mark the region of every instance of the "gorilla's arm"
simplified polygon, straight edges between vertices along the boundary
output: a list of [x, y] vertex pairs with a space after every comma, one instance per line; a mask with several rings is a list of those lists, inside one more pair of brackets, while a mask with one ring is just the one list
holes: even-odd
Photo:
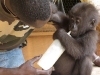
[[83, 35], [77, 38], [70, 37], [66, 32], [64, 29], [61, 29], [57, 30], [54, 34], [54, 39], [59, 39], [61, 43], [65, 48], [66, 52], [76, 59], [79, 59], [82, 55], [82, 57], [87, 55], [91, 55], [96, 47], [95, 43], [98, 41], [96, 41], [98, 36], [97, 37], [97, 32], [93, 30], [94, 31], [90, 31]]
[[50, 22], [53, 22], [53, 25], [57, 28], [55, 29], [64, 28], [68, 33], [69, 29], [69, 16], [63, 12], [61, 11], [59, 11], [59, 10], [56, 6], [55, 4], [51, 3], [52, 13], [50, 20]]

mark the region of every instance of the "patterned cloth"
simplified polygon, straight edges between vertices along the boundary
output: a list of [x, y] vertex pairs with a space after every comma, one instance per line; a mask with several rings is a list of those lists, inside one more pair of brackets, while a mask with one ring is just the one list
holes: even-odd
[[1, 50], [5, 49], [3, 50], [8, 49], [12, 49], [18, 46], [25, 41], [25, 40], [30, 34], [33, 30], [34, 28], [33, 27], [29, 27], [29, 26], [22, 23], [23, 22], [18, 22], [20, 21], [15, 19], [10, 15], [12, 14], [10, 14], [4, 11], [7, 11], [3, 9], [3, 6], [1, 0], [0, 2], [0, 50]]

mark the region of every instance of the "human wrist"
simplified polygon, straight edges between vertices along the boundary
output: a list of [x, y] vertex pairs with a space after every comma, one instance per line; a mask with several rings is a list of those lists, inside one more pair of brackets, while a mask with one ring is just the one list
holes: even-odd
[[0, 68], [0, 75], [22, 75], [19, 73], [21, 73], [19, 68]]

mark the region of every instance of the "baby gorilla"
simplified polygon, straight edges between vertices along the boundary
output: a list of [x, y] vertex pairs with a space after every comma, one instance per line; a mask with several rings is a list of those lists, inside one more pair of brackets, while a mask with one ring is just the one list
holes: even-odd
[[[91, 75], [92, 67], [92, 55], [96, 49], [96, 46], [98, 38], [98, 34], [96, 30], [95, 29], [99, 22], [99, 16], [98, 12], [94, 6], [90, 4], [86, 3], [79, 3], [77, 4], [73, 7], [72, 8], [69, 12], [69, 23], [65, 25], [64, 26], [64, 28], [58, 28], [56, 32], [55, 32], [53, 37], [55, 38], [53, 39], [59, 39], [62, 45], [65, 49], [65, 51], [55, 64], [54, 67], [55, 67], [55, 71], [51, 74], [54, 75]], [[69, 31], [64, 29], [66, 29], [65, 27], [68, 27], [71, 32], [71, 37], [68, 35], [66, 31]], [[66, 23], [68, 20], [67, 18], [67, 20]]]

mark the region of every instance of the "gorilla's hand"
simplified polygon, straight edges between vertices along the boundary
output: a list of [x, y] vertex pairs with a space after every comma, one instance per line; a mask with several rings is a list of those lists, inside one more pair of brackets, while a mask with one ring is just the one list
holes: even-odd
[[32, 59], [27, 61], [19, 67], [20, 74], [23, 75], [51, 75], [51, 74], [53, 70], [53, 68], [51, 68], [48, 70], [40, 70], [36, 68], [33, 67], [33, 64], [41, 58], [40, 56], [37, 56], [33, 58]]
[[60, 39], [62, 37], [62, 33], [66, 33], [66, 34], [68, 33], [64, 30], [66, 29], [61, 28], [59, 29], [57, 29], [53, 35], [53, 39]]
[[52, 13], [49, 21], [54, 23], [52, 24], [54, 25], [56, 29], [63, 28], [68, 32], [69, 30], [69, 16], [63, 12], [58, 9], [56, 5], [51, 2]]
[[69, 19], [68, 15], [67, 15], [62, 12], [59, 11], [54, 14], [52, 14], [50, 21], [54, 23], [53, 25], [57, 28], [57, 29], [62, 28], [66, 29], [68, 32], [69, 24]]

